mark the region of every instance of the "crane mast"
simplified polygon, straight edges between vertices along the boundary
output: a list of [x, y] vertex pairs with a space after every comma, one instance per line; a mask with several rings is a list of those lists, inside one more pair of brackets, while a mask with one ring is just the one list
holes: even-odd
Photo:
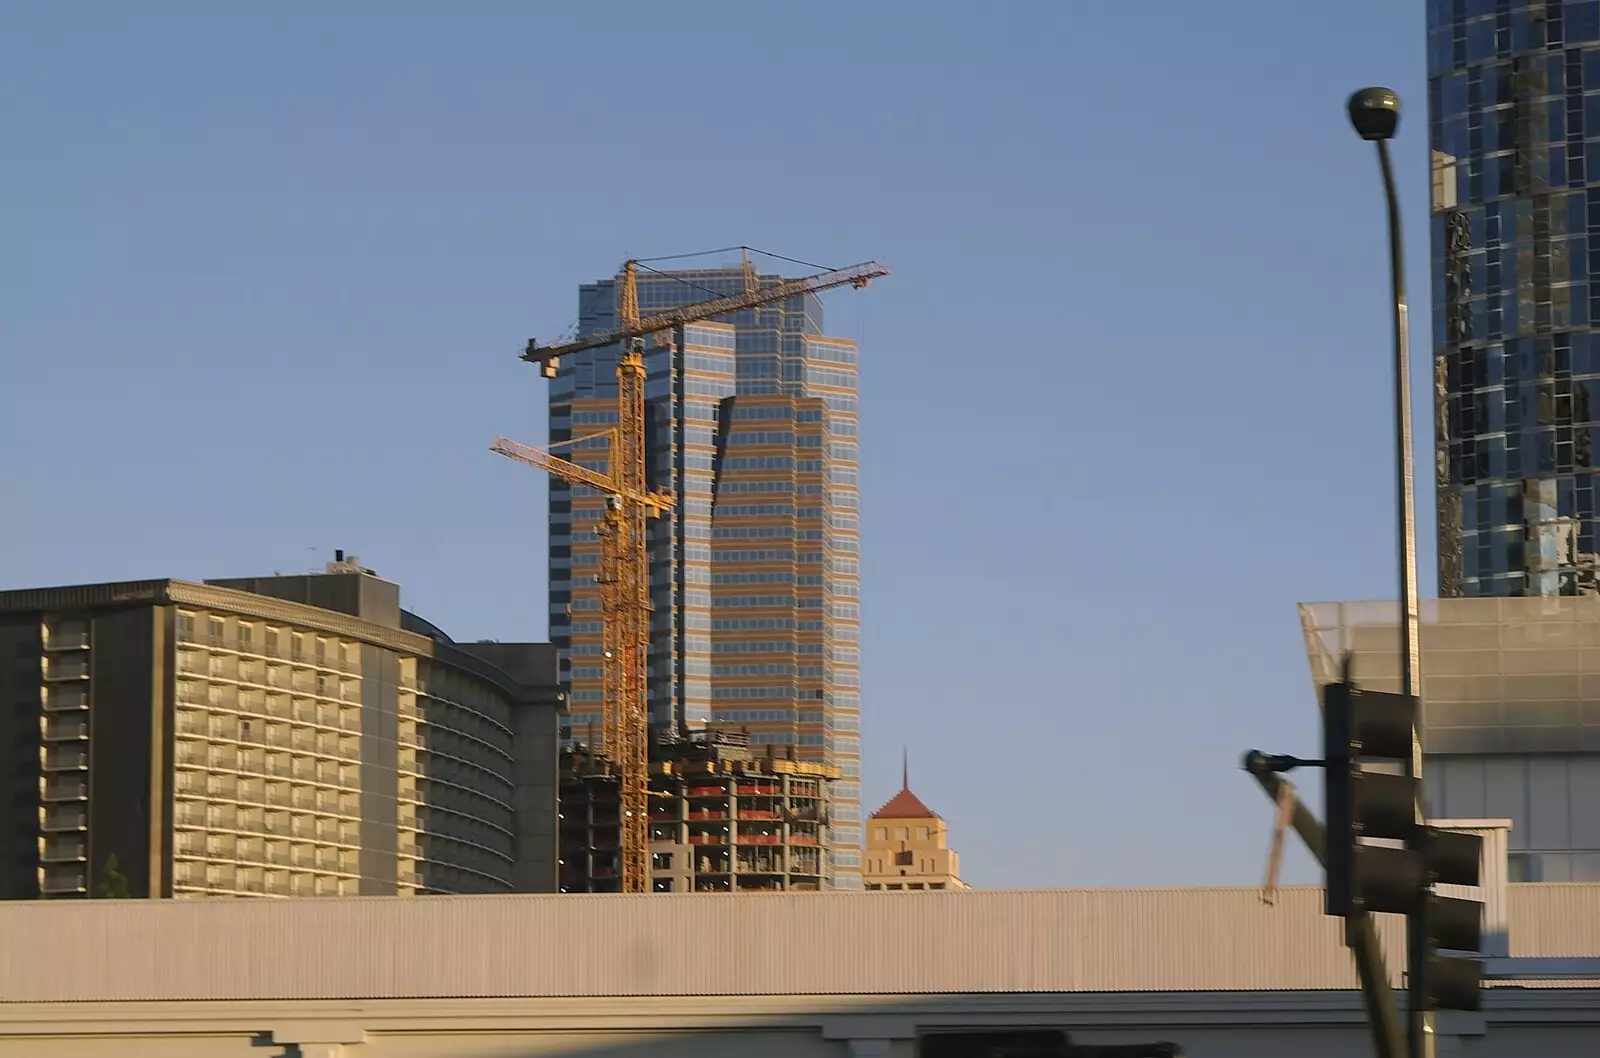
[[608, 465], [605, 473], [501, 437], [490, 447], [493, 451], [566, 480], [601, 490], [608, 499], [597, 531], [601, 544], [598, 584], [602, 625], [603, 751], [621, 775], [620, 868], [622, 892], [639, 893], [650, 891], [648, 800], [648, 693], [647, 678], [651, 607], [647, 521], [672, 509], [674, 502], [668, 494], [647, 489], [644, 340], [647, 335], [735, 312], [841, 286], [866, 287], [870, 280], [890, 273], [881, 263], [869, 262], [761, 287], [746, 255], [743, 266], [743, 292], [644, 317], [639, 312], [636, 259], [625, 262], [619, 274], [616, 329], [568, 343], [542, 346], [530, 340], [521, 359], [540, 364], [545, 377], [555, 377], [561, 355], [623, 343], [618, 362], [617, 426], [608, 432]]

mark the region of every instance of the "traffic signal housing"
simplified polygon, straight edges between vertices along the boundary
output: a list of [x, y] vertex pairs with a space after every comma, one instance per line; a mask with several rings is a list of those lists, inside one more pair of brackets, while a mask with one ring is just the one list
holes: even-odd
[[[1325, 840], [1326, 914], [1344, 919], [1360, 911], [1398, 913], [1421, 921], [1430, 941], [1427, 964], [1411, 971], [1423, 973], [1433, 1004], [1449, 1009], [1478, 1010], [1482, 975], [1482, 964], [1474, 959], [1438, 955], [1437, 949], [1479, 952], [1483, 904], [1477, 901], [1440, 896], [1432, 891], [1433, 884], [1479, 885], [1482, 840], [1479, 836], [1430, 828], [1419, 819], [1420, 779], [1408, 774], [1421, 702], [1414, 696], [1360, 689], [1348, 681], [1325, 686], [1323, 706], [1326, 834]], [[1388, 839], [1388, 845], [1368, 843]]]

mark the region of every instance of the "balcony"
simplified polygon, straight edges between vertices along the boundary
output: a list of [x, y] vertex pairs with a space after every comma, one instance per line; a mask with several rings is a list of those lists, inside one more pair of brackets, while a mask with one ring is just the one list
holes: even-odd
[[88, 695], [85, 687], [59, 686], [50, 686], [45, 699], [44, 708], [47, 713], [52, 712], [83, 710], [88, 708]]
[[43, 801], [48, 802], [62, 802], [87, 799], [88, 793], [88, 778], [54, 778], [47, 781], [44, 786]]
[[62, 896], [87, 892], [87, 873], [84, 868], [64, 868], [47, 869], [40, 886], [41, 894], [45, 896]]
[[84, 629], [69, 630], [65, 629], [55, 630], [47, 629], [44, 647], [45, 651], [58, 651], [86, 649], [90, 646], [88, 630]]
[[47, 772], [56, 772], [82, 770], [88, 768], [88, 749], [86, 744], [73, 742], [66, 744], [50, 745], [46, 747], [43, 759], [43, 770]]
[[87, 806], [80, 804], [67, 804], [48, 807], [42, 814], [41, 828], [46, 834], [85, 829], [87, 825]]
[[206, 815], [204, 811], [196, 806], [179, 804], [174, 811], [175, 821], [178, 825], [196, 827], [204, 827], [206, 823]]
[[44, 680], [51, 681], [88, 680], [90, 674], [87, 656], [76, 654], [66, 654], [47, 657], [44, 673]]
[[63, 741], [83, 739], [87, 738], [89, 733], [89, 724], [86, 718], [70, 715], [50, 715], [46, 721], [43, 736], [46, 741]]

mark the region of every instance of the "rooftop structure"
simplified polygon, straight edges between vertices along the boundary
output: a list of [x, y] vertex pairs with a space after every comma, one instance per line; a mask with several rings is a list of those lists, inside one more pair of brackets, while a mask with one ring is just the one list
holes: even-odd
[[[1600, 752], [1600, 597], [1427, 599], [1421, 602], [1422, 687], [1429, 754], [1557, 753]], [[1398, 608], [1394, 602], [1304, 603], [1299, 610], [1315, 687], [1337, 680], [1343, 653], [1352, 652], [1356, 681], [1377, 690], [1399, 691]]]
[[[1421, 682], [1427, 766], [1423, 773], [1431, 817], [1510, 819], [1511, 878], [1529, 881], [1600, 881], [1600, 779], [1600, 597], [1453, 598], [1421, 602]], [[1342, 656], [1351, 653], [1356, 682], [1376, 690], [1399, 691], [1398, 608], [1394, 602], [1303, 603], [1299, 610], [1315, 689], [1337, 679]]]

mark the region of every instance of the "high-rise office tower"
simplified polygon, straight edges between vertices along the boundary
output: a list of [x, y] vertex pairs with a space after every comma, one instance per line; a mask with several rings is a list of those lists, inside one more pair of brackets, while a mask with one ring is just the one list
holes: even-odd
[[[676, 509], [650, 524], [652, 615], [649, 673], [649, 718], [656, 737], [681, 737], [715, 726], [745, 729], [753, 748], [794, 749], [797, 758], [836, 765], [842, 777], [831, 787], [828, 878], [834, 888], [860, 885], [859, 727], [859, 568], [856, 344], [823, 334], [821, 301], [813, 294], [653, 335], [646, 347], [649, 484], [674, 495]], [[593, 742], [601, 724], [601, 631], [595, 583], [600, 548], [594, 530], [605, 500], [592, 489], [550, 480], [550, 634], [570, 666], [571, 741]], [[606, 439], [594, 436], [615, 423], [617, 346], [565, 357], [550, 389], [550, 441], [578, 462], [604, 469]], [[744, 290], [744, 272], [735, 267], [639, 275], [639, 308], [646, 314]], [[606, 280], [580, 287], [580, 335], [615, 327], [617, 283]], [[781, 282], [778, 276], [761, 276], [763, 286]]]
[[1440, 596], [1576, 595], [1596, 593], [1596, 455], [1600, 376], [1600, 8], [1596, 4], [1531, 0], [1430, 0], [1427, 7], [1432, 231], [1432, 324], [1435, 354]]

